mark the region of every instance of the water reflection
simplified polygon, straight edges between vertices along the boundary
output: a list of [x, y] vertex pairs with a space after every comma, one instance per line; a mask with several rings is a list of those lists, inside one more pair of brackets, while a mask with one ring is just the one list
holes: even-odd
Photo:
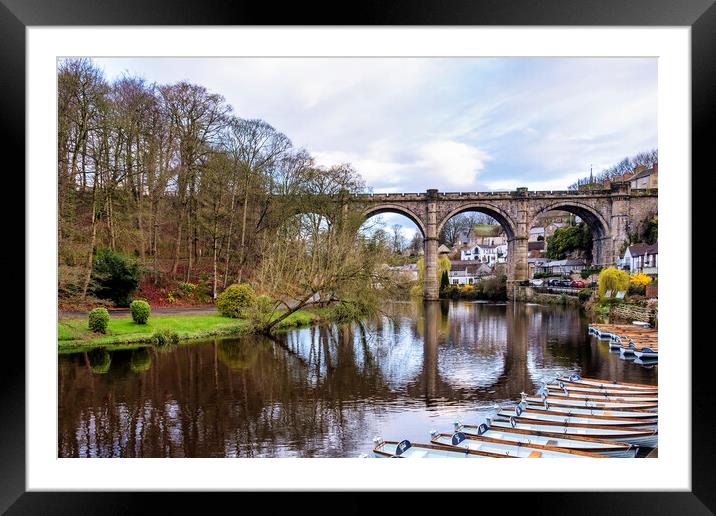
[[317, 457], [354, 457], [369, 450], [372, 436], [425, 441], [431, 428], [449, 431], [454, 420], [476, 421], [496, 402], [514, 402], [521, 391], [532, 392], [543, 380], [575, 369], [588, 376], [610, 377], [620, 381], [656, 383], [658, 366], [646, 363], [644, 367], [609, 353], [608, 345], [587, 335], [585, 318], [579, 311], [567, 307], [515, 304], [450, 303], [396, 303], [388, 307], [391, 315], [359, 324], [299, 329], [271, 338], [255, 336], [165, 347], [111, 352], [102, 350], [59, 357], [59, 455], [65, 457]]

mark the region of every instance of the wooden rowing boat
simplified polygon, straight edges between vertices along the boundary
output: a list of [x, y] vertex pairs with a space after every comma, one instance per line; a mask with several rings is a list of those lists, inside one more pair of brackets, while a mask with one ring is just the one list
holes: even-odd
[[658, 438], [658, 433], [656, 429], [649, 429], [629, 427], [589, 427], [546, 425], [533, 422], [493, 420], [488, 419], [491, 429], [511, 429], [524, 431], [536, 435], [556, 438], [560, 437], [569, 438], [585, 437], [611, 441], [615, 441], [632, 444], [641, 447], [653, 448], [657, 446]]
[[486, 451], [493, 453], [502, 453], [508, 456], [522, 458], [607, 458], [607, 456], [598, 454], [569, 449], [558, 448], [553, 446], [537, 444], [524, 444], [519, 441], [498, 439], [481, 435], [469, 435], [463, 432], [456, 432], [452, 434], [445, 434], [434, 432], [431, 436], [431, 443], [438, 445], [449, 446], [467, 450]]
[[645, 384], [621, 382], [610, 381], [601, 379], [586, 378], [582, 378], [578, 375], [572, 375], [568, 378], [564, 377], [558, 377], [555, 381], [561, 381], [566, 384], [574, 384], [584, 386], [596, 386], [602, 388], [611, 388], [628, 389], [646, 391], [657, 391], [659, 386]]
[[373, 452], [376, 457], [381, 458], [489, 458], [517, 458], [512, 456], [501, 453], [494, 453], [486, 451], [463, 449], [451, 446], [446, 446], [433, 444], [413, 443], [407, 440], [399, 441], [385, 441], [379, 438], [375, 438]]
[[579, 392], [566, 389], [562, 390], [558, 389], [554, 390], [547, 389], [546, 394], [543, 390], [536, 394], [544, 396], [545, 394], [548, 398], [561, 399], [579, 399], [597, 401], [605, 401], [616, 402], [635, 403], [639, 402], [644, 403], [658, 403], [658, 397], [657, 393], [635, 393], [627, 395], [609, 393], [608, 391], [592, 392]]
[[524, 396], [522, 400], [532, 404], [540, 404], [546, 401], [551, 406], [560, 407], [575, 407], [618, 410], [645, 409], [658, 409], [658, 401], [631, 402], [623, 401], [608, 401], [600, 399], [590, 399], [562, 396], [551, 396]]
[[[583, 387], [571, 384], [565, 384], [561, 382], [558, 384], [545, 384], [543, 388], [545, 388], [550, 392], [558, 393], [566, 391], [570, 394], [575, 393], [580, 393], [598, 395], [604, 394], [612, 396], [638, 396], [651, 395], [652, 393], [648, 391], [639, 391], [627, 389], [614, 389], [594, 387]], [[652, 395], [656, 395], [656, 390]]]
[[639, 409], [619, 411], [605, 410], [590, 408], [568, 407], [558, 407], [542, 404], [529, 404], [523, 405], [523, 409], [551, 412], [555, 414], [577, 416], [586, 416], [596, 418], [619, 419], [619, 418], [642, 419], [647, 419], [656, 421], [658, 418], [658, 413], [651, 410]]
[[646, 419], [616, 418], [597, 418], [586, 416], [573, 416], [561, 414], [534, 411], [526, 412], [517, 407], [514, 411], [506, 410], [501, 410], [497, 412], [496, 417], [505, 420], [509, 420], [514, 417], [518, 422], [526, 422], [549, 425], [570, 426], [595, 427], [611, 428], [619, 426], [639, 428], [656, 429], [658, 426], [658, 420]]
[[634, 354], [637, 358], [642, 359], [646, 358], [651, 359], [658, 358], [658, 351], [650, 347], [645, 347], [638, 350], [634, 349]]
[[520, 443], [524, 446], [537, 447], [535, 446], [571, 450], [598, 454], [611, 457], [630, 458], [635, 457], [639, 447], [632, 444], [580, 436], [550, 436], [536, 435], [527, 430], [503, 427], [495, 428], [490, 427], [488, 422], [480, 425], [462, 425], [456, 422], [455, 431], [464, 433], [470, 438], [482, 437], [515, 443]]

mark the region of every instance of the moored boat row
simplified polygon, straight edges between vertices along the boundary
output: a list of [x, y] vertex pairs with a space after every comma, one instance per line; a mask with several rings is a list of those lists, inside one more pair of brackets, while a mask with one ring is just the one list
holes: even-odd
[[[635, 457], [640, 447], [656, 448], [658, 441], [657, 387], [640, 384], [619, 383], [573, 375], [545, 384], [535, 396], [522, 395], [522, 400], [514, 407], [496, 407], [495, 413], [480, 424], [464, 424], [456, 422], [452, 433], [443, 433], [432, 429], [429, 443], [412, 443], [408, 441], [385, 441], [379, 437], [374, 439], [374, 457], [409, 458], [574, 458]], [[577, 402], [574, 407], [565, 402]], [[615, 406], [603, 406], [610, 403]]]
[[634, 324], [629, 325], [619, 324], [591, 324], [588, 329], [589, 333], [594, 335], [603, 340], [608, 340], [610, 349], [619, 350], [621, 357], [629, 357], [633, 356], [640, 359], [645, 359], [654, 360], [658, 359], [658, 333], [656, 329], [645, 327], [644, 323], [640, 324]]

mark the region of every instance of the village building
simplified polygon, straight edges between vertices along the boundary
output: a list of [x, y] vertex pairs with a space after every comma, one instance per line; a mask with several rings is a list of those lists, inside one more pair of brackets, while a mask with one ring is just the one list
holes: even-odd
[[[587, 266], [584, 260], [570, 259], [565, 259], [561, 260], [553, 260], [544, 262], [538, 266], [535, 267], [535, 272], [547, 273], [556, 275], [563, 274], [570, 274], [579, 272]], [[529, 257], [528, 262], [529, 264]]]
[[533, 279], [535, 272], [541, 272], [541, 266], [548, 260], [544, 258], [528, 258], [528, 278]]
[[494, 269], [483, 263], [477, 263], [473, 260], [453, 260], [451, 263], [451, 269], [448, 273], [448, 278], [451, 285], [471, 285], [483, 280], [494, 276]]
[[528, 242], [534, 242], [544, 240], [545, 236], [545, 227], [532, 227], [529, 231]]
[[637, 243], [628, 247], [619, 265], [623, 269], [633, 272], [642, 272], [648, 274], [657, 274], [658, 266], [658, 243], [653, 244]]
[[506, 263], [507, 259], [507, 244], [495, 245], [485, 245], [483, 244], [461, 249], [460, 259], [463, 261], [472, 261], [472, 260], [487, 264]]
[[652, 168], [646, 169], [638, 171], [635, 170], [636, 174], [631, 177], [629, 181], [632, 189], [639, 189], [658, 188], [658, 162]]
[[528, 241], [528, 258], [537, 258], [542, 257], [546, 249], [546, 243], [543, 239], [538, 241]]

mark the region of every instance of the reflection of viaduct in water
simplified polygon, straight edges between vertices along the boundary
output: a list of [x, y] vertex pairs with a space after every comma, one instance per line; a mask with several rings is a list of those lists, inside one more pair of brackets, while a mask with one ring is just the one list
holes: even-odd
[[502, 372], [493, 384], [471, 388], [455, 387], [440, 375], [438, 367], [438, 352], [440, 309], [440, 304], [435, 302], [425, 302], [423, 322], [424, 326], [424, 356], [422, 369], [409, 389], [411, 395], [424, 397], [427, 405], [438, 399], [472, 397], [476, 394], [482, 393], [489, 394], [485, 399], [517, 399], [520, 392], [532, 392], [533, 382], [529, 373], [527, 361], [528, 347], [528, 326], [523, 306], [509, 303], [506, 307], [507, 342]]

